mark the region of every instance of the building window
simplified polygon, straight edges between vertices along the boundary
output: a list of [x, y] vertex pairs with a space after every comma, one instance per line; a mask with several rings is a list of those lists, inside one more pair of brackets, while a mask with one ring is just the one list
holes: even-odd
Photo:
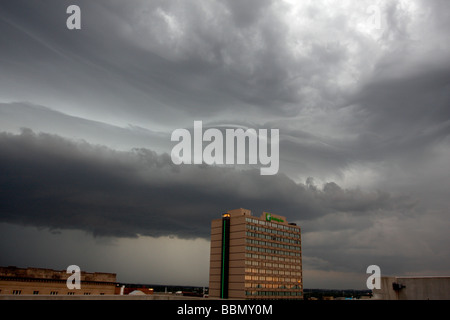
[[33, 295], [38, 295], [39, 293], [39, 291], [33, 291]]
[[84, 295], [90, 295], [90, 292], [84, 292]]
[[21, 290], [13, 290], [13, 295], [20, 295], [21, 294]]
[[67, 295], [74, 295], [74, 292], [68, 292]]
[[50, 295], [56, 295], [59, 293], [56, 291], [52, 291], [51, 290]]

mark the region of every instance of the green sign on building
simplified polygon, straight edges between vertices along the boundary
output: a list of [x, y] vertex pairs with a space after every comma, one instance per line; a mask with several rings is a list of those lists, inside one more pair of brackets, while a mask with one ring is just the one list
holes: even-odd
[[265, 212], [265, 217], [266, 221], [271, 221], [284, 222], [284, 220], [282, 219], [278, 219], [280, 218], [273, 217], [271, 213]]

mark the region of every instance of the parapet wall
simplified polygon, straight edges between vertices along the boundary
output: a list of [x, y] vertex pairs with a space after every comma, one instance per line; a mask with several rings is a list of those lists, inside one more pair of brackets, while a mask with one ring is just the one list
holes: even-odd
[[[13, 267], [0, 267], [0, 276], [7, 277], [27, 278], [36, 279], [66, 280], [68, 276], [66, 270], [57, 270], [41, 268], [23, 268]], [[96, 272], [92, 273], [81, 271], [80, 276], [81, 281], [88, 281], [111, 282], [116, 282], [116, 273], [102, 273]]]
[[381, 277], [381, 289], [373, 289], [374, 299], [391, 300], [450, 300], [450, 277]]

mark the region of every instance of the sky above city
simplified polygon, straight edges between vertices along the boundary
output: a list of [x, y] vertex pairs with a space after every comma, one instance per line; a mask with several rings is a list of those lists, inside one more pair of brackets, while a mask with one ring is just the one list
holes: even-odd
[[[312, 1], [199, 1], [145, 0], [0, 1], [0, 265], [64, 269], [73, 264], [89, 272], [115, 272], [120, 282], [208, 286], [210, 222], [229, 209], [247, 208], [257, 217], [265, 211], [281, 215], [301, 226], [304, 288], [366, 288], [367, 266], [379, 265], [382, 275], [450, 275], [450, 251], [450, 4], [447, 0], [367, 1], [316, 0]], [[192, 129], [194, 121], [202, 121], [204, 128], [279, 129], [279, 173], [263, 176], [258, 168], [237, 165], [173, 164], [170, 154], [175, 144], [170, 137], [175, 128]], [[81, 10], [81, 29], [68, 30], [66, 8], [75, 3]]]

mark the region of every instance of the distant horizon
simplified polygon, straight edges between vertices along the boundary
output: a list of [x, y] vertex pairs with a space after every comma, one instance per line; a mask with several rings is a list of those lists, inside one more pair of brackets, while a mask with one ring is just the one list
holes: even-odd
[[[209, 284], [207, 285], [183, 284], [167, 284], [155, 283], [136, 281], [120, 281], [117, 278], [116, 284], [127, 285], [133, 286], [134, 285], [148, 286], [169, 287], [179, 287], [202, 288], [209, 288]], [[333, 287], [304, 287], [303, 290], [330, 290], [343, 291], [347, 290], [366, 291], [373, 291], [370, 289], [361, 287], [359, 288], [343, 287], [339, 288]], [[450, 277], [450, 276], [446, 275], [384, 275], [380, 275], [383, 277], [411, 278], [437, 278], [441, 277], [446, 278]], [[61, 269], [57, 269], [49, 267], [33, 266], [23, 266], [9, 265], [7, 266], [3, 265], [2, 267], [12, 267], [24, 269], [29, 268], [46, 269], [58, 271], [65, 271], [66, 268]], [[94, 273], [96, 272], [101, 273], [105, 273], [116, 274], [116, 277], [119, 277], [119, 274], [115, 272], [109, 272], [98, 270], [87, 270], [81, 269], [82, 272]]]
[[[209, 286], [194, 285], [180, 284], [162, 284], [152, 283], [134, 282], [130, 282], [116, 281], [117, 284], [134, 286], [132, 285], [141, 286], [147, 286], [170, 287], [176, 287], [197, 288], [209, 288]], [[363, 291], [372, 291], [369, 289], [361, 289], [347, 288], [343, 289], [339, 288], [303, 288], [303, 290], [329, 290], [344, 291], [348, 290]], [[30, 267], [8, 266], [0, 266], [1, 267], [15, 267], [24, 269], [29, 268], [46, 269], [58, 271], [65, 271], [65, 269], [57, 270], [52, 268], [38, 267], [28, 266]], [[103, 273], [103, 271], [99, 271], [83, 270], [80, 271], [85, 272], [92, 273], [96, 272]], [[114, 274], [114, 272], [104, 272], [109, 273]]]

